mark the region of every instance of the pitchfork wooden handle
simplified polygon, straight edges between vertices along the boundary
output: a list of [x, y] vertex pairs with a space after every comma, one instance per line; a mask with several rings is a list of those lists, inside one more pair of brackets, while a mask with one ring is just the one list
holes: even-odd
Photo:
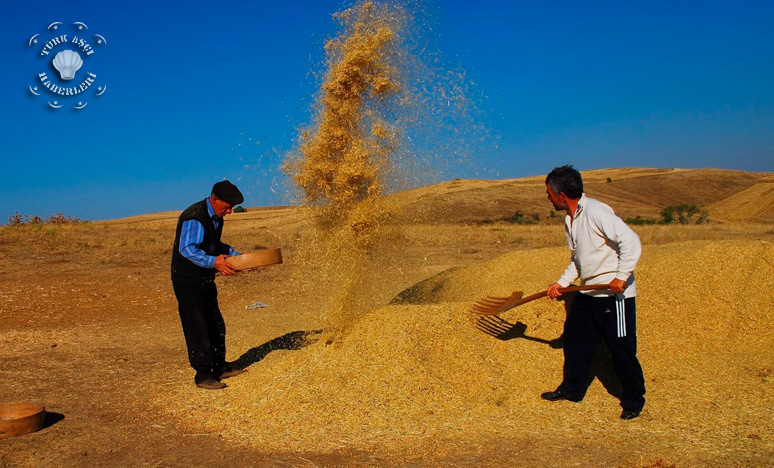
[[[479, 299], [472, 307], [472, 312], [481, 315], [497, 315], [513, 308], [548, 295], [548, 290], [523, 298], [521, 291], [514, 291], [509, 297], [499, 297], [489, 296]], [[609, 285], [600, 284], [594, 285], [569, 286], [558, 290], [561, 294], [583, 290], [605, 290], [609, 289]]]
[[587, 285], [573, 286], [569, 286], [565, 288], [560, 288], [560, 292], [563, 294], [568, 292], [572, 292], [584, 290], [609, 290], [609, 284], [596, 284], [594, 285]]
[[[559, 291], [562, 294], [584, 290], [605, 290], [609, 289], [609, 285], [601, 284], [596, 285], [591, 285], [569, 286], [564, 288], [560, 288]], [[548, 295], [548, 291], [546, 290], [541, 292], [524, 298], [519, 301], [518, 305], [521, 305], [530, 301], [544, 297]]]
[[[600, 284], [598, 285], [591, 285], [571, 286], [559, 289], [560, 294], [564, 294], [570, 292], [585, 290], [604, 290], [609, 289], [609, 285]], [[548, 296], [548, 291], [546, 290], [539, 293], [523, 298], [508, 308], [516, 307], [540, 298]]]

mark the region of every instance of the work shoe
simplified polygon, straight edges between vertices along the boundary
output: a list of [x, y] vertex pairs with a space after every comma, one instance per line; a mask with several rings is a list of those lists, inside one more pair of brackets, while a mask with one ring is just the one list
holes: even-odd
[[556, 391], [550, 392], [546, 392], [541, 394], [541, 398], [548, 401], [553, 401], [566, 400], [574, 402], [578, 402], [581, 400], [572, 398], [566, 392], [561, 389], [557, 389]]
[[247, 372], [247, 369], [238, 369], [235, 368], [224, 371], [220, 376], [220, 380], [225, 379], [239, 375]]
[[217, 390], [222, 389], [227, 387], [226, 384], [213, 379], [208, 379], [203, 381], [196, 384], [196, 387], [211, 390]]
[[629, 420], [637, 418], [640, 414], [640, 411], [632, 410], [623, 410], [620, 417], [623, 420]]

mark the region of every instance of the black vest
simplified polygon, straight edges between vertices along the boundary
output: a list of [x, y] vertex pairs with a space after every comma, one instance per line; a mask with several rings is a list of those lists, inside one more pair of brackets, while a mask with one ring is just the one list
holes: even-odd
[[202, 242], [198, 247], [208, 255], [214, 256], [230, 253], [224, 250], [220, 241], [224, 222], [223, 218], [218, 218], [219, 227], [216, 229], [210, 216], [205, 199], [192, 205], [182, 212], [178, 220], [173, 248], [171, 264], [171, 277], [173, 282], [185, 285], [194, 286], [204, 285], [214, 280], [216, 269], [201, 268], [183, 256], [179, 250], [182, 226], [185, 221], [193, 219], [199, 221], [204, 228], [204, 237]]

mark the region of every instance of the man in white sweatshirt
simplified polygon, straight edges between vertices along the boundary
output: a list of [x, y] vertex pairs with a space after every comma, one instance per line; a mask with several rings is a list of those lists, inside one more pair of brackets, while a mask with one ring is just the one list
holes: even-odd
[[587, 389], [593, 356], [602, 337], [605, 341], [612, 355], [614, 368], [623, 388], [621, 403], [622, 410], [621, 418], [626, 420], [638, 417], [644, 405], [645, 390], [643, 372], [636, 355], [635, 286], [634, 270], [641, 254], [641, 245], [638, 237], [607, 205], [584, 195], [581, 174], [571, 166], [567, 165], [552, 169], [545, 180], [548, 197], [555, 209], [566, 211], [565, 230], [571, 257], [570, 263], [557, 282], [548, 287], [548, 296], [555, 299], [561, 296], [560, 290], [579, 278], [582, 285], [607, 284], [610, 290], [597, 290], [581, 292], [573, 299], [564, 327], [564, 356], [563, 381], [555, 391], [543, 393], [541, 397], [548, 401], [568, 400], [577, 402], [582, 400]]

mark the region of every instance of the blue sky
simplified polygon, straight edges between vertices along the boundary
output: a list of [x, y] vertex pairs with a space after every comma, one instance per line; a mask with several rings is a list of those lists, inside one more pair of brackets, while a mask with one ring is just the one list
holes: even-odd
[[[0, 35], [7, 54], [0, 84], [3, 105], [0, 146], [2, 160], [0, 224], [13, 213], [44, 215], [58, 213], [93, 220], [180, 209], [205, 196], [214, 182], [227, 177], [245, 189], [247, 206], [283, 204], [278, 166], [284, 153], [293, 149], [300, 127], [309, 123], [325, 39], [337, 32], [330, 14], [349, 4], [338, 1], [234, 2], [54, 2], [49, 0], [4, 6], [5, 25]], [[429, 4], [434, 15], [432, 36], [450, 68], [464, 69], [482, 114], [478, 117], [492, 141], [478, 147], [475, 165], [452, 165], [443, 177], [509, 178], [543, 174], [558, 164], [572, 163], [581, 170], [608, 167], [709, 167], [774, 172], [774, 1], [511, 2], [438, 0]], [[98, 74], [94, 85], [79, 96], [62, 99], [62, 109], [50, 109], [53, 94], [33, 95], [29, 90], [42, 70], [54, 75], [49, 58], [38, 56], [43, 43], [27, 46], [33, 34], [45, 39], [54, 35], [46, 26], [61, 21], [60, 34], [84, 36], [96, 50], [83, 65]], [[83, 22], [89, 29], [77, 31], [72, 23]], [[72, 108], [79, 100], [89, 103], [82, 110]], [[97, 86], [106, 86], [104, 94], [96, 97]], [[107, 41], [96, 45], [97, 33]]]

